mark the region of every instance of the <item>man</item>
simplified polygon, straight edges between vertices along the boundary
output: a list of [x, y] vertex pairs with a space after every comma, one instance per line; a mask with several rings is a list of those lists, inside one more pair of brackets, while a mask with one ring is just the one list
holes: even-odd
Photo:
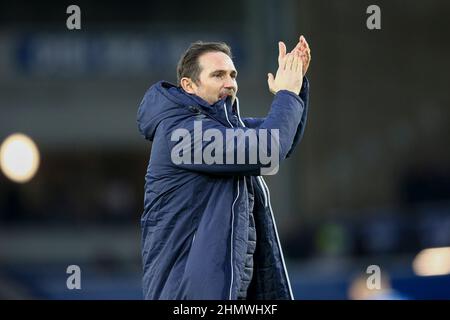
[[[308, 107], [308, 81], [304, 76], [310, 63], [310, 48], [302, 35], [297, 46], [287, 54], [285, 43], [279, 42], [278, 69], [276, 75], [268, 74], [269, 90], [275, 95], [267, 118], [241, 118], [237, 96], [237, 73], [232, 60], [230, 48], [225, 43], [193, 43], [181, 58], [178, 65], [178, 86], [162, 81], [154, 85], [146, 92], [138, 111], [138, 128], [145, 138], [153, 142], [145, 186], [144, 212], [141, 221], [142, 232], [143, 290], [145, 299], [293, 299], [291, 288], [270, 203], [268, 187], [260, 175], [276, 171], [278, 163], [288, 157], [303, 135]], [[267, 162], [269, 152], [271, 163]]]

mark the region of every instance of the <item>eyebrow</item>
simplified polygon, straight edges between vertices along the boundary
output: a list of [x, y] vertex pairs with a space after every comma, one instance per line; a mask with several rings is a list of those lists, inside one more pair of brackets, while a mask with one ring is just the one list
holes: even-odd
[[[218, 74], [218, 75], [222, 74], [226, 74], [228, 72], [225, 70], [215, 70], [210, 73], [210, 75], [214, 75]], [[229, 73], [232, 75], [237, 76], [238, 72], [235, 70], [233, 70]]]

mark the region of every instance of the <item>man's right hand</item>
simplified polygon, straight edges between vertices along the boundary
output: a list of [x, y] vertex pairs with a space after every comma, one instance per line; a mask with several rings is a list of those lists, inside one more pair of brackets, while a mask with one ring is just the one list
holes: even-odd
[[286, 47], [283, 42], [279, 42], [279, 53], [278, 62], [279, 66], [275, 77], [270, 72], [268, 75], [268, 81], [269, 89], [274, 95], [280, 90], [288, 90], [298, 95], [301, 89], [303, 78], [303, 64], [301, 54], [298, 50], [294, 50], [286, 55]]

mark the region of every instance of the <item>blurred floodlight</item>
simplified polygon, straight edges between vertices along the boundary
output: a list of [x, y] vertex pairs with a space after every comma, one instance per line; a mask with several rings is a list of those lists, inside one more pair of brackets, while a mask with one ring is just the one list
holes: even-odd
[[439, 248], [435, 248], [425, 249], [420, 252], [415, 258], [413, 262], [413, 266], [414, 272], [418, 275], [422, 276], [426, 276], [443, 275], [450, 274], [450, 247], [443, 247]]
[[0, 147], [0, 167], [6, 177], [15, 182], [24, 183], [32, 179], [36, 173], [39, 166], [40, 158], [38, 149], [35, 143], [27, 136], [23, 134], [18, 133], [8, 136]]

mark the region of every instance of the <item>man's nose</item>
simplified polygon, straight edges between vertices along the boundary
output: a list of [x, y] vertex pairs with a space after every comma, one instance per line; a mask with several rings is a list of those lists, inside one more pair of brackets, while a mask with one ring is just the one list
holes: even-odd
[[224, 86], [225, 88], [230, 89], [236, 90], [236, 83], [235, 79], [234, 79], [231, 77], [227, 77], [225, 81]]

